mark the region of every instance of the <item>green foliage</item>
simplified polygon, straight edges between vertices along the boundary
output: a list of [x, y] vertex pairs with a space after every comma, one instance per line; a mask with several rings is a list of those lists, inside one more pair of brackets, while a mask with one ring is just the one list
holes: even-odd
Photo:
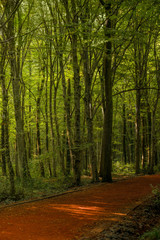
[[[151, 185], [153, 197], [154, 197], [152, 204], [152, 209], [154, 209], [159, 212], [160, 210], [160, 185], [156, 185], [156, 186]], [[152, 230], [145, 233], [140, 237], [140, 240], [159, 240], [160, 238], [160, 227], [156, 227], [158, 228], [153, 228]]]
[[154, 173], [159, 173], [160, 171], [160, 162], [158, 165], [154, 166]]
[[20, 184], [17, 184], [17, 190], [15, 194], [16, 195], [10, 195], [10, 188], [9, 179], [5, 177], [2, 177], [1, 175], [0, 188], [0, 202], [3, 203], [7, 204], [10, 203], [20, 200], [24, 199], [24, 193], [22, 187], [20, 187]]
[[156, 186], [151, 185], [152, 191], [153, 196], [154, 194], [154, 199], [155, 197], [153, 204], [154, 202], [154, 207], [158, 210], [160, 210], [160, 185], [156, 185]]
[[60, 173], [61, 174], [58, 174], [57, 178], [44, 178], [38, 177], [30, 179], [25, 183], [24, 194], [24, 198], [27, 199], [31, 199], [39, 197], [44, 197], [49, 195], [53, 195], [68, 190], [68, 188], [72, 186], [73, 182], [73, 180], [72, 176], [65, 176]]
[[156, 228], [154, 228], [154, 229], [148, 232], [147, 232], [141, 236], [140, 240], [159, 240], [160, 238], [160, 227]]
[[125, 164], [119, 161], [118, 161], [114, 163], [113, 164], [113, 173], [117, 174], [126, 175], [133, 175], [134, 173], [134, 165], [132, 164], [128, 164], [130, 163]]

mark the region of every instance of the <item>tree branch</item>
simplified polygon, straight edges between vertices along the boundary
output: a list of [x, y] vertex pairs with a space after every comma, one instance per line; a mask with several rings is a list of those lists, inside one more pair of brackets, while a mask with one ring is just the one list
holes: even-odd
[[139, 90], [155, 90], [159, 91], [160, 89], [158, 88], [152, 87], [154, 88], [147, 87], [149, 88], [136, 88], [124, 90], [116, 93], [112, 95], [113, 97], [121, 94], [127, 92]]

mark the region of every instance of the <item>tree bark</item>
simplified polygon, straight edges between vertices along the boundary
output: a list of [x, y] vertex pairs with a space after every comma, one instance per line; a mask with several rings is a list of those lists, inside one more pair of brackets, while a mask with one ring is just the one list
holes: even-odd
[[135, 153], [136, 161], [136, 174], [139, 174], [140, 172], [140, 168], [141, 152], [141, 140], [140, 127], [141, 123], [140, 114], [140, 109], [141, 97], [140, 90], [137, 90], [136, 95], [136, 121], [135, 125], [136, 133], [136, 155]]
[[112, 167], [112, 125], [113, 111], [112, 90], [112, 72], [111, 68], [112, 60], [112, 53], [111, 30], [112, 26], [111, 21], [109, 14], [111, 13], [111, 4], [109, 3], [104, 4], [104, 6], [106, 11], [106, 15], [107, 19], [105, 25], [105, 39], [106, 41], [104, 55], [104, 71], [105, 91], [105, 107], [104, 120], [103, 133], [102, 146], [101, 167], [102, 181], [108, 182], [112, 182], [112, 173], [111, 175]]
[[[9, 122], [8, 103], [8, 90], [6, 87], [5, 79], [5, 75], [4, 68], [6, 55], [4, 50], [2, 56], [0, 67], [0, 76], [2, 91], [2, 120], [1, 139], [2, 157], [2, 173], [5, 177], [7, 174], [7, 166], [8, 168], [10, 184], [10, 194], [13, 195], [15, 194], [15, 189], [14, 172], [12, 164], [10, 157], [10, 153], [9, 136]], [[3, 48], [5, 46], [2, 46], [2, 50]]]
[[83, 15], [82, 13], [81, 19], [83, 32], [83, 51], [82, 55], [83, 63], [83, 72], [85, 83], [85, 95], [84, 99], [85, 107], [85, 115], [87, 127], [87, 142], [88, 146], [87, 148], [88, 154], [87, 154], [90, 159], [91, 159], [92, 171], [92, 179], [93, 183], [98, 181], [98, 177], [97, 162], [95, 151], [95, 145], [93, 137], [93, 119], [92, 100], [92, 79], [89, 54], [89, 45], [88, 47], [89, 41], [89, 37], [88, 33], [89, 29], [87, 22], [89, 19], [89, 7], [87, 2], [85, 8]]
[[68, 0], [63, 0], [63, 2], [66, 12], [67, 23], [72, 27], [68, 29], [70, 36], [71, 44], [72, 58], [72, 62], [74, 77], [74, 96], [75, 116], [75, 120], [74, 125], [75, 129], [74, 138], [74, 143], [73, 156], [74, 162], [73, 166], [74, 170], [74, 179], [75, 185], [80, 185], [81, 181], [81, 152], [80, 148], [81, 142], [80, 117], [80, 98], [81, 94], [80, 79], [80, 71], [78, 61], [78, 38], [77, 34], [78, 18], [78, 14], [75, 0], [71, 0], [71, 13], [70, 13], [68, 4]]
[[42, 151], [41, 148], [41, 144], [40, 127], [40, 111], [41, 99], [44, 86], [45, 78], [45, 72], [44, 74], [45, 69], [46, 68], [42, 67], [42, 71], [43, 77], [40, 88], [38, 90], [38, 96], [36, 102], [37, 111], [36, 120], [36, 129], [37, 133], [36, 131], [37, 137], [37, 144], [36, 148], [37, 155], [40, 159], [39, 158], [40, 170], [41, 177], [45, 177], [45, 170], [43, 160], [41, 158]]
[[24, 182], [24, 180], [27, 176], [26, 166], [27, 158], [27, 154], [26, 150], [24, 128], [24, 124], [22, 116], [22, 108], [21, 97], [20, 84], [21, 86], [20, 80], [20, 76], [21, 76], [16, 57], [15, 44], [14, 23], [14, 18], [15, 14], [14, 10], [16, 3], [12, 0], [8, 0], [6, 7], [6, 13], [7, 19], [9, 18], [7, 29], [7, 36], [10, 40], [8, 44], [9, 46], [9, 58], [11, 70], [11, 77], [13, 93], [14, 105], [15, 110], [16, 130], [17, 141], [18, 157], [19, 165], [20, 177], [23, 182]]
[[55, 137], [53, 125], [53, 100], [52, 102], [53, 98], [53, 76], [54, 78], [53, 70], [52, 55], [52, 51], [51, 49], [52, 43], [50, 43], [50, 50], [49, 48], [50, 52], [50, 88], [49, 105], [49, 111], [50, 119], [51, 135], [52, 150], [53, 154], [52, 160], [53, 172], [53, 176], [56, 177], [57, 175], [56, 171], [56, 167], [55, 150], [55, 141], [54, 139]]
[[126, 107], [124, 102], [123, 104], [123, 155], [124, 163], [127, 164], [127, 153], [126, 138], [127, 131], [126, 128]]

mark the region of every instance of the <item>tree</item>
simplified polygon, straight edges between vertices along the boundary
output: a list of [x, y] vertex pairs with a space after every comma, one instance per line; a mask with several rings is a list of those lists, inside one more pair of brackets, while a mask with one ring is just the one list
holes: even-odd
[[102, 150], [102, 157], [101, 162], [102, 168], [101, 172], [102, 176], [102, 181], [112, 182], [112, 177], [111, 173], [112, 169], [112, 123], [113, 111], [112, 90], [112, 70], [111, 72], [112, 66], [111, 67], [112, 61], [112, 52], [111, 31], [112, 27], [111, 14], [111, 3], [107, 3], [102, 0], [101, 3], [104, 6], [107, 20], [106, 21], [104, 27], [105, 34], [105, 38], [106, 44], [105, 42], [104, 59], [104, 71], [105, 91], [105, 103], [104, 124], [103, 129]]
[[18, 9], [20, 2], [21, 1], [18, 1], [8, 0], [6, 4], [7, 5], [4, 5], [6, 17], [8, 20], [6, 34], [8, 40], [9, 38], [8, 49], [8, 54], [10, 63], [11, 75], [11, 79], [13, 91], [14, 103], [15, 112], [16, 126], [17, 147], [18, 151], [19, 167], [19, 172], [21, 180], [24, 181], [25, 177], [28, 175], [27, 166], [27, 155], [25, 142], [24, 125], [22, 114], [21, 92], [20, 90], [21, 80], [21, 70], [19, 67], [19, 60], [16, 55], [20, 52], [16, 52], [15, 41], [15, 26], [14, 22], [15, 14]]

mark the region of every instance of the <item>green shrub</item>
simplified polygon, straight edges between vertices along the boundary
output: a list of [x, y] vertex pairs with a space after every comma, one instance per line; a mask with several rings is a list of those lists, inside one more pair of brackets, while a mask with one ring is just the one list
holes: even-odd
[[160, 209], [160, 185], [156, 185], [156, 186], [151, 185], [152, 189], [152, 193], [154, 196], [154, 202], [153, 200], [154, 207], [156, 207], [159, 211]]
[[156, 228], [154, 228], [154, 229], [148, 232], [147, 232], [141, 236], [140, 240], [159, 240], [160, 238], [160, 227]]
[[130, 175], [134, 174], [135, 170], [133, 164], [128, 164], [130, 163], [125, 164], [120, 162], [121, 161], [116, 161], [118, 162], [113, 163], [113, 173], [117, 174], [126, 175]]

